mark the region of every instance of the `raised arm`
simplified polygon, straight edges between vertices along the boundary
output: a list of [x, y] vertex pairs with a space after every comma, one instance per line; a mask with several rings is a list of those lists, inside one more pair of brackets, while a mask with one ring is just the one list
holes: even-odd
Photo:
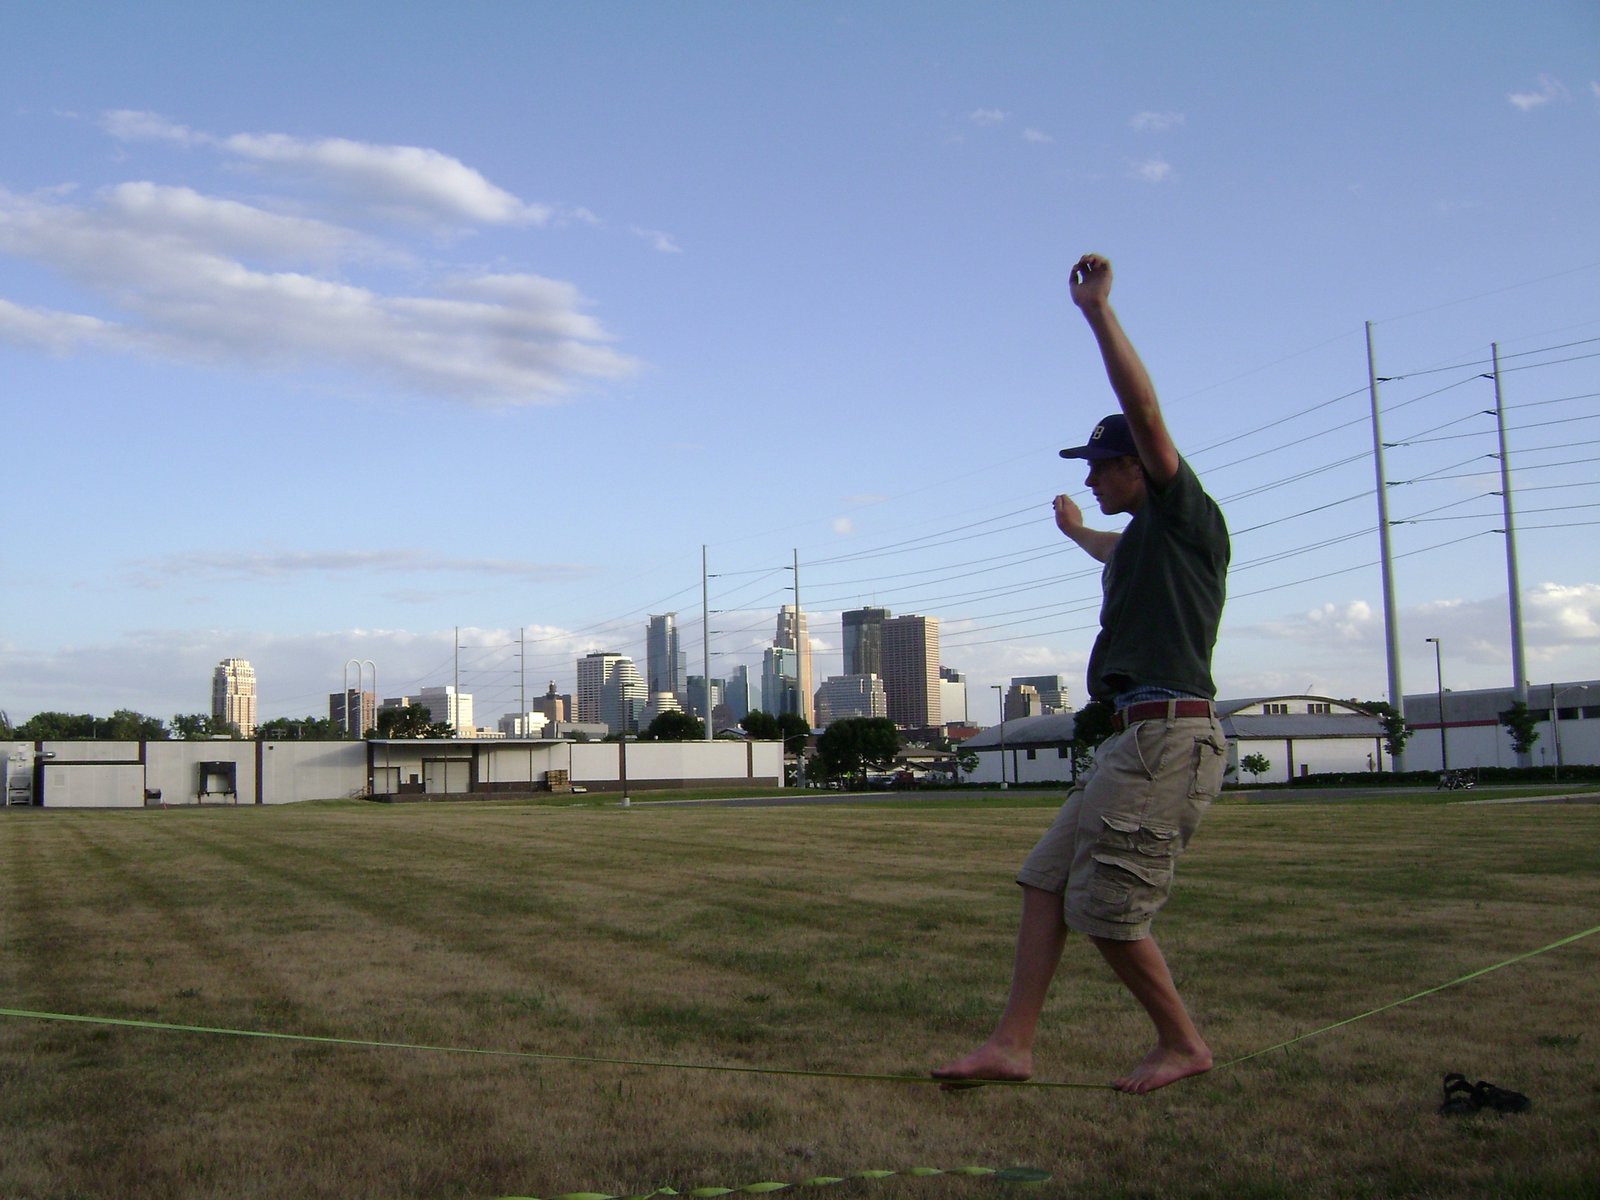
[[1142, 361], [1121, 326], [1110, 302], [1112, 279], [1111, 263], [1102, 256], [1087, 253], [1075, 264], [1070, 277], [1071, 298], [1084, 314], [1098, 344], [1110, 383], [1128, 423], [1147, 477], [1158, 484], [1166, 484], [1178, 473], [1179, 456], [1164, 423], [1154, 386]]
[[1095, 530], [1084, 526], [1080, 507], [1066, 495], [1057, 495], [1054, 501], [1055, 521], [1061, 532], [1101, 563], [1108, 562], [1120, 538], [1120, 532]]

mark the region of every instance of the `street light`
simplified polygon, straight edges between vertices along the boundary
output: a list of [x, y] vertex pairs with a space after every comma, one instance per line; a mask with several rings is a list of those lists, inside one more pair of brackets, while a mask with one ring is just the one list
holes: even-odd
[[1569, 692], [1577, 691], [1582, 692], [1589, 690], [1588, 685], [1572, 685], [1557, 692], [1552, 684], [1551, 722], [1554, 735], [1555, 763], [1553, 779], [1559, 780], [1559, 773], [1562, 763], [1562, 751], [1560, 733], [1559, 699]]
[[1000, 753], [1001, 779], [1000, 788], [1007, 791], [1005, 744], [1005, 717], [1004, 694], [1002, 685], [990, 685], [998, 694], [1000, 713], [999, 737]]
[[1445, 716], [1443, 709], [1443, 697], [1441, 647], [1440, 639], [1431, 637], [1424, 640], [1435, 645], [1436, 675], [1438, 694], [1440, 729], [1441, 755], [1441, 769], [1445, 772], [1449, 771], [1448, 763]]

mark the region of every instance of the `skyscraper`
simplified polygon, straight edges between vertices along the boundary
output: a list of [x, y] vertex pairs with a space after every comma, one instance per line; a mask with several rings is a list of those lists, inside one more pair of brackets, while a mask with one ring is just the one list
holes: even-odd
[[939, 677], [939, 618], [907, 615], [886, 620], [882, 627], [883, 687], [887, 695], [889, 718], [903, 729], [921, 729], [943, 725]]
[[1059, 675], [1038, 675], [1040, 676], [1014, 677], [1010, 681], [1013, 687], [1024, 685], [1033, 687], [1037, 693], [1044, 713], [1063, 712], [1070, 711], [1069, 685], [1066, 679]]
[[577, 722], [594, 724], [602, 721], [602, 707], [601, 691], [607, 679], [624, 656], [616, 652], [597, 652], [587, 654], [577, 662], [575, 708]]
[[965, 723], [969, 720], [966, 676], [962, 672], [941, 666], [939, 671], [941, 704], [941, 723], [946, 724]]
[[815, 705], [818, 723], [821, 728], [843, 719], [887, 717], [888, 713], [887, 700], [881, 678], [875, 674], [828, 677], [818, 688]]
[[[804, 717], [809, 725], [814, 724], [815, 715], [813, 703], [812, 666], [807, 617], [793, 605], [784, 605], [779, 613], [774, 644], [775, 648], [796, 651], [798, 658], [796, 684], [799, 694], [800, 707], [794, 710]], [[770, 706], [773, 701], [767, 695], [768, 711], [776, 713]]]
[[[633, 660], [626, 656], [618, 656], [601, 687], [600, 702], [600, 718], [613, 733], [638, 733], [650, 698], [647, 687]], [[662, 693], [663, 697], [676, 707], [676, 701], [671, 699], [670, 694]]]
[[646, 683], [650, 693], [670, 692], [682, 703], [686, 693], [686, 654], [681, 650], [675, 612], [649, 616], [647, 632], [647, 650]]
[[329, 697], [329, 723], [347, 731], [350, 737], [361, 738], [376, 727], [377, 695], [371, 691], [349, 689], [342, 693], [331, 693]]
[[793, 713], [803, 716], [805, 707], [800, 695], [798, 654], [795, 650], [773, 646], [766, 648], [764, 652], [761, 684], [764, 710], [774, 716]]
[[458, 693], [453, 685], [422, 687], [415, 704], [428, 710], [430, 723], [449, 725], [457, 737], [474, 737], [476, 730], [473, 711], [474, 697], [469, 693]]
[[847, 610], [841, 614], [843, 662], [843, 675], [882, 675], [882, 623], [890, 617], [889, 609], [868, 607], [855, 610]]
[[227, 658], [214, 669], [212, 684], [212, 716], [214, 720], [227, 722], [234, 726], [242, 737], [252, 737], [257, 727], [257, 704], [255, 671], [249, 662], [241, 658]]
[[753, 679], [748, 665], [741, 664], [733, 667], [728, 676], [726, 688], [726, 702], [730, 710], [731, 718], [735, 723], [741, 720], [751, 711], [763, 709], [762, 698], [759, 688], [759, 678]]

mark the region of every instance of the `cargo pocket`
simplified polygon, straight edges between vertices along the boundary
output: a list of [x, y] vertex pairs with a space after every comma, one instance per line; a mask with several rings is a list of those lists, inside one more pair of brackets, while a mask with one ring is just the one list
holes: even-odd
[[1163, 905], [1169, 892], [1179, 843], [1177, 827], [1114, 816], [1102, 816], [1104, 826], [1091, 855], [1095, 866], [1090, 884], [1088, 909], [1099, 920], [1120, 923], [1141, 923], [1151, 918]]
[[1196, 737], [1194, 743], [1194, 771], [1189, 793], [1191, 798], [1213, 799], [1220, 791], [1226, 768], [1226, 744], [1220, 739], [1208, 734], [1204, 737]]

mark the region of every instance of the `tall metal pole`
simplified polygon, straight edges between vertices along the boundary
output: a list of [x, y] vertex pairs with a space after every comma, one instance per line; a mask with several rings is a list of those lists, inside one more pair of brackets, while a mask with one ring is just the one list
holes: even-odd
[[526, 738], [531, 736], [528, 717], [529, 712], [526, 703], [525, 656], [525, 627], [519, 627], [519, 722], [522, 732], [522, 736]]
[[1005, 706], [1003, 685], [990, 685], [998, 694], [1000, 716], [999, 733], [1001, 780], [1000, 784], [1001, 790], [1007, 790], [1005, 735]]
[[1435, 637], [1425, 638], [1426, 642], [1434, 644], [1436, 657], [1436, 678], [1440, 727], [1441, 767], [1442, 772], [1449, 772], [1448, 761], [1445, 717], [1443, 706], [1444, 689], [1442, 682], [1442, 667], [1441, 640]]
[[[1515, 540], [1513, 502], [1508, 451], [1507, 447], [1497, 343], [1492, 343], [1491, 348], [1499, 454], [1510, 611], [1513, 684], [1517, 700], [1526, 705], [1528, 701], [1528, 684], [1526, 668], [1519, 576]], [[1526, 767], [1531, 766], [1531, 753], [1523, 752], [1517, 755], [1517, 766]]]
[[707, 742], [713, 741], [713, 713], [714, 709], [710, 671], [711, 655], [709, 640], [710, 636], [707, 559], [707, 547], [702, 544], [702, 609], [703, 631], [703, 678], [705, 713], [704, 735]]
[[[1399, 643], [1400, 631], [1395, 599], [1389, 513], [1378, 392], [1372, 336], [1372, 324], [1369, 320], [1365, 325], [1369, 378], [1369, 387], [1378, 509], [1382, 582], [1385, 618], [1387, 668], [1389, 703], [1399, 717], [1404, 719], [1404, 700]], [[1402, 745], [1398, 752], [1391, 755], [1391, 762], [1396, 773], [1405, 771], [1404, 750]]]
[[[806, 720], [807, 702], [803, 665], [804, 661], [802, 643], [806, 639], [802, 632], [802, 621], [799, 584], [798, 549], [793, 548], [795, 612], [793, 636], [796, 653], [796, 674], [799, 714], [808, 729], [810, 721]], [[805, 788], [805, 754], [808, 737], [802, 738], [797, 756], [797, 787]]]

